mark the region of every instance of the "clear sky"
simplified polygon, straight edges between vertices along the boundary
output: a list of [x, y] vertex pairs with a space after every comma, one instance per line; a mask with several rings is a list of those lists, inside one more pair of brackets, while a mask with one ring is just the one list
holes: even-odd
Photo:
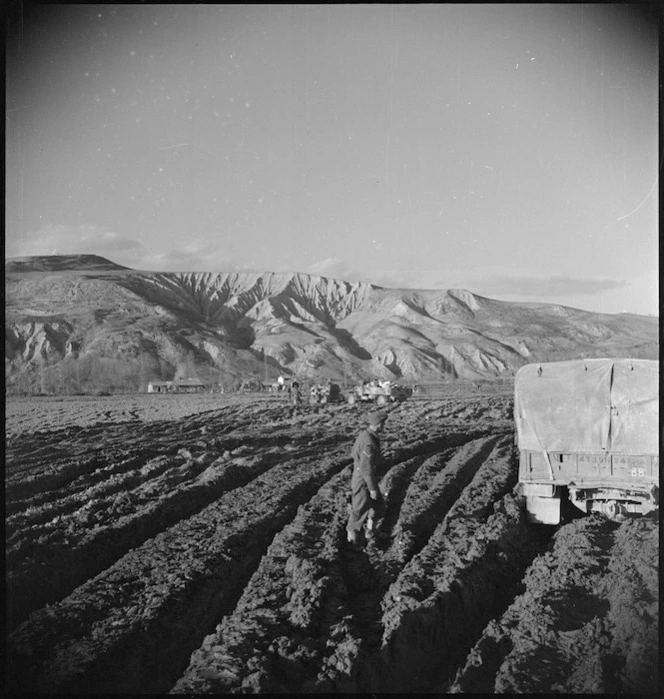
[[629, 4], [85, 5], [20, 5], [8, 20], [6, 103], [6, 256], [95, 253], [132, 268], [159, 271], [293, 271], [396, 287], [429, 289], [459, 287], [496, 299], [564, 304], [595, 311], [658, 314], [659, 244], [658, 27], [645, 11]]

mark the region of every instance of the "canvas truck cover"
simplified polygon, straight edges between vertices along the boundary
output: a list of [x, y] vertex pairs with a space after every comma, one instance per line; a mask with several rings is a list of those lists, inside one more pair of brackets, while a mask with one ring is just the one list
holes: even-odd
[[515, 418], [519, 450], [546, 452], [593, 454], [605, 452], [627, 455], [657, 455], [659, 436], [659, 366], [656, 360], [628, 359], [588, 359], [548, 363], [531, 364], [520, 368], [515, 377]]

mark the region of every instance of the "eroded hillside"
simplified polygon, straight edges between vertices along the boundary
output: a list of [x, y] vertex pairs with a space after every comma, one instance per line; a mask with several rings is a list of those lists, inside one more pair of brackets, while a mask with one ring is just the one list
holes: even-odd
[[658, 354], [658, 320], [639, 316], [597, 314], [556, 305], [508, 303], [485, 298], [463, 289], [435, 290], [389, 289], [304, 274], [159, 273], [130, 270], [94, 256], [10, 259], [6, 264], [6, 373], [9, 390], [53, 392], [90, 390], [96, 382], [97, 388], [143, 390], [148, 380], [197, 376], [208, 384], [230, 385], [250, 376], [274, 379], [280, 374], [309, 378], [352, 379], [379, 377], [413, 382], [451, 378], [486, 379], [512, 375], [523, 363], [589, 356], [625, 356], [655, 358]]

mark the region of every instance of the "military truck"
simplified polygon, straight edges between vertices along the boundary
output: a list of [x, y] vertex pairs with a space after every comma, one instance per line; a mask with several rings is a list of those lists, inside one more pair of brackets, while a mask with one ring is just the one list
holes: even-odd
[[657, 361], [637, 359], [586, 359], [570, 361], [531, 364], [524, 366], [516, 373], [514, 411], [519, 459], [519, 487], [524, 497], [529, 522], [558, 525], [561, 518], [561, 502], [567, 499], [584, 513], [600, 512], [612, 518], [619, 518], [628, 513], [647, 513], [659, 507], [659, 460], [658, 439], [659, 367]]
[[310, 387], [310, 404], [325, 404], [338, 401], [343, 400], [340, 386], [333, 382], [329, 381], [324, 383], [315, 384]]
[[347, 395], [347, 402], [351, 405], [359, 401], [366, 402], [374, 402], [379, 406], [385, 405], [389, 402], [402, 401], [407, 399], [412, 393], [411, 389], [394, 383], [388, 380], [383, 381], [379, 380], [372, 380], [363, 382], [353, 387]]

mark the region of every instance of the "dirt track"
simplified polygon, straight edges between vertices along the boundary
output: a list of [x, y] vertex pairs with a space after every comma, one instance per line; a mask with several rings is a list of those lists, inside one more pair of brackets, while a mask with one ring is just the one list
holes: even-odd
[[487, 392], [430, 400], [410, 400], [393, 408], [386, 426], [381, 487], [386, 492], [388, 540], [356, 553], [344, 543], [351, 442], [363, 424], [364, 406], [305, 407], [296, 415], [278, 398], [239, 399], [221, 395], [27, 399], [7, 400], [6, 528], [8, 615], [8, 688], [12, 691], [198, 693], [273, 692], [656, 692], [658, 684], [658, 516], [617, 522], [575, 517], [557, 529], [528, 526], [512, 492], [517, 475], [510, 397]]

